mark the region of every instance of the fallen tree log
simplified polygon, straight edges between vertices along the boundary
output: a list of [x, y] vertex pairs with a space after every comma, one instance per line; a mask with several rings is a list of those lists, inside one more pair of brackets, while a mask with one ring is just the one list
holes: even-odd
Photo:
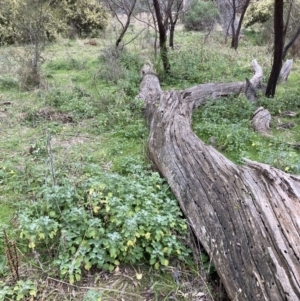
[[[145, 112], [150, 130], [148, 144], [150, 158], [162, 175], [166, 178], [197, 238], [210, 256], [231, 300], [248, 301], [267, 300], [278, 301], [289, 300], [293, 301], [300, 300], [300, 202], [300, 177], [288, 174], [264, 164], [246, 160], [244, 166], [237, 166], [213, 148], [204, 144], [191, 130], [191, 118], [193, 110], [211, 98], [244, 92], [247, 83], [213, 83], [199, 85], [185, 90], [164, 92], [161, 88], [158, 77], [152, 72], [150, 66], [144, 66], [141, 72], [142, 76], [139, 96], [145, 103]], [[255, 74], [250, 81], [254, 87], [260, 80], [262, 73], [254, 61]]]

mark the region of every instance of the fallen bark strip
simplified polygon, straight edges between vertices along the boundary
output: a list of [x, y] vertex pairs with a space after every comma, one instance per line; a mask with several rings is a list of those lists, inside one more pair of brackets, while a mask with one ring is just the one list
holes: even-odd
[[[245, 83], [234, 83], [204, 84], [181, 91], [163, 92], [156, 76], [147, 65], [142, 70], [142, 79], [139, 96], [146, 104], [145, 114], [150, 128], [148, 147], [151, 159], [161, 173], [166, 178], [194, 232], [212, 259], [214, 264], [230, 298], [236, 301], [268, 300], [277, 301], [287, 300], [292, 301], [300, 300], [300, 202], [300, 177], [291, 175], [261, 163], [246, 161], [246, 166], [237, 166], [213, 148], [204, 144], [191, 130], [191, 118], [193, 110], [211, 98], [241, 93], [245, 87]], [[261, 75], [258, 70], [250, 81], [254, 84]]]

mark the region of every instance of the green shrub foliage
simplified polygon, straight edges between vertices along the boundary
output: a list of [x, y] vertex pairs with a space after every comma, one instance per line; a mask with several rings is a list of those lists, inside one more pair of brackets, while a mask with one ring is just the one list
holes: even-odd
[[105, 29], [107, 22], [107, 13], [97, 0], [68, 0], [58, 1], [24, 0], [1, 0], [0, 25], [0, 44], [25, 43], [35, 40], [54, 40], [59, 34], [67, 32], [69, 26], [74, 29], [78, 35], [85, 34], [96, 34], [98, 30]]
[[274, 4], [273, 1], [269, 0], [264, 0], [256, 3], [252, 3], [250, 4], [245, 16], [244, 23], [246, 27], [250, 26], [256, 23], [263, 23], [271, 19], [273, 15], [273, 8]]
[[[251, 29], [255, 36], [254, 42], [258, 45], [263, 45], [267, 43], [272, 44], [274, 39], [273, 36], [273, 27], [274, 1], [270, 0], [262, 0], [260, 1], [251, 2], [246, 12], [243, 24], [247, 28]], [[289, 19], [288, 26], [285, 39], [287, 44], [296, 33], [299, 27], [300, 9], [300, 0], [296, 0], [292, 2], [292, 7], [290, 7], [291, 3], [288, 1], [284, 3], [284, 9], [285, 19], [287, 19], [288, 13], [290, 9], [291, 16]], [[294, 56], [299, 50], [295, 42], [293, 51], [291, 51]]]
[[183, 22], [185, 29], [190, 30], [200, 30], [198, 31], [204, 30], [211, 27], [215, 23], [218, 18], [219, 14], [217, 9], [212, 1], [195, 1], [192, 5], [192, 9], [190, 9], [183, 19]]
[[2, 0], [1, 2], [0, 23], [0, 44], [25, 43], [30, 42], [34, 43], [38, 42], [38, 43], [42, 42], [46, 39], [54, 39], [62, 28], [62, 22], [55, 17], [48, 3], [44, 1], [36, 0]]
[[20, 237], [27, 246], [45, 257], [53, 256], [53, 266], [59, 268], [61, 276], [68, 276], [71, 283], [80, 280], [83, 270], [90, 270], [93, 266], [102, 269], [112, 270], [121, 263], [134, 263], [142, 261], [147, 261], [157, 269], [161, 266], [167, 266], [171, 257], [183, 258], [188, 255], [188, 251], [179, 239], [180, 236], [186, 236], [187, 230], [186, 222], [182, 217], [176, 201], [165, 182], [157, 173], [147, 172], [138, 166], [127, 165], [127, 169], [135, 172], [126, 176], [122, 175], [103, 173], [99, 167], [92, 165], [86, 166], [85, 170], [81, 177], [71, 180], [64, 177], [60, 178], [58, 186], [47, 182], [35, 191], [36, 201], [30, 206], [24, 206], [19, 216], [20, 226]]
[[107, 17], [106, 13], [104, 9], [97, 0], [63, 0], [60, 4], [61, 10], [65, 19], [67, 23], [71, 28], [76, 30], [76, 33], [80, 36], [83, 34], [90, 34], [95, 35], [98, 30], [104, 30], [107, 24]]

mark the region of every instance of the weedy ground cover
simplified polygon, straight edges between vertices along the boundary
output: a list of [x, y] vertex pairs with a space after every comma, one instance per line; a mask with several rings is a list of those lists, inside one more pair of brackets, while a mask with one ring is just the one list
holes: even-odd
[[[49, 299], [53, 298], [81, 300], [114, 300], [122, 297], [128, 300], [143, 300], [150, 297], [156, 300], [166, 300], [173, 295], [179, 300], [192, 300], [204, 291], [208, 294], [208, 284], [203, 283], [204, 271], [214, 274], [209, 260], [198, 247], [199, 257], [192, 258], [188, 236], [188, 227], [168, 186], [150, 167], [146, 147], [148, 130], [143, 117], [143, 104], [135, 98], [139, 89], [139, 70], [145, 60], [154, 61], [164, 89], [180, 89], [199, 83], [223, 81], [239, 81], [251, 76], [251, 59], [256, 58], [268, 75], [270, 54], [265, 46], [254, 46], [251, 41], [242, 41], [238, 52], [231, 51], [219, 33], [214, 33], [204, 42], [204, 34], [179, 30], [176, 34], [176, 48], [169, 52], [172, 67], [170, 75], [164, 76], [160, 63], [145, 40], [154, 36], [147, 31], [121, 51], [113, 49], [110, 38], [103, 37], [96, 40], [96, 47], [79, 40], [62, 40], [46, 47], [42, 72], [46, 84], [44, 88], [25, 92], [19, 88], [16, 61], [12, 59], [22, 48], [7, 47], [1, 48], [0, 77], [0, 191], [0, 228], [5, 226], [9, 241], [5, 241], [1, 228], [0, 250], [3, 255], [6, 246], [14, 256], [14, 243], [17, 247], [20, 280], [16, 278], [14, 267], [8, 268], [7, 256], [0, 257], [0, 275], [8, 281], [1, 284], [0, 300], [32, 298], [43, 294]], [[267, 163], [290, 172], [300, 173], [299, 151], [290, 147], [290, 143], [299, 143], [299, 116], [292, 119], [295, 126], [289, 130], [279, 127], [291, 119], [282, 115], [285, 110], [299, 111], [299, 65], [296, 61], [288, 82], [279, 87], [275, 99], [260, 98], [258, 104], [251, 104], [242, 96], [211, 101], [196, 111], [193, 122], [195, 131], [206, 143], [213, 143], [216, 148], [238, 163], [245, 157]], [[250, 129], [250, 117], [258, 105], [266, 107], [273, 115], [271, 137], [262, 137]], [[136, 29], [132, 28], [126, 39], [130, 40]], [[209, 297], [219, 299], [215, 290]], [[55, 293], [59, 284], [63, 291]], [[195, 267], [194, 258], [199, 264], [195, 272]]]

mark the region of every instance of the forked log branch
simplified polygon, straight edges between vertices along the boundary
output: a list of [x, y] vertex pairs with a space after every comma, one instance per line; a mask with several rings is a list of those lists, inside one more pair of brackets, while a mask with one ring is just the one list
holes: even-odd
[[[162, 175], [166, 178], [195, 234], [210, 256], [231, 300], [240, 301], [256, 301], [260, 300], [279, 301], [287, 300], [292, 301], [300, 300], [300, 177], [291, 175], [264, 164], [245, 160], [245, 166], [235, 165], [212, 147], [204, 144], [191, 130], [191, 117], [194, 109], [210, 99], [231, 94], [238, 94], [244, 91], [246, 83], [216, 83], [204, 84], [180, 91], [162, 91], [158, 78], [147, 65], [142, 69], [142, 79], [139, 96], [146, 104], [145, 114], [150, 128], [148, 147], [151, 159]], [[251, 80], [253, 86], [258, 85], [263, 74], [254, 62], [256, 72]]]

